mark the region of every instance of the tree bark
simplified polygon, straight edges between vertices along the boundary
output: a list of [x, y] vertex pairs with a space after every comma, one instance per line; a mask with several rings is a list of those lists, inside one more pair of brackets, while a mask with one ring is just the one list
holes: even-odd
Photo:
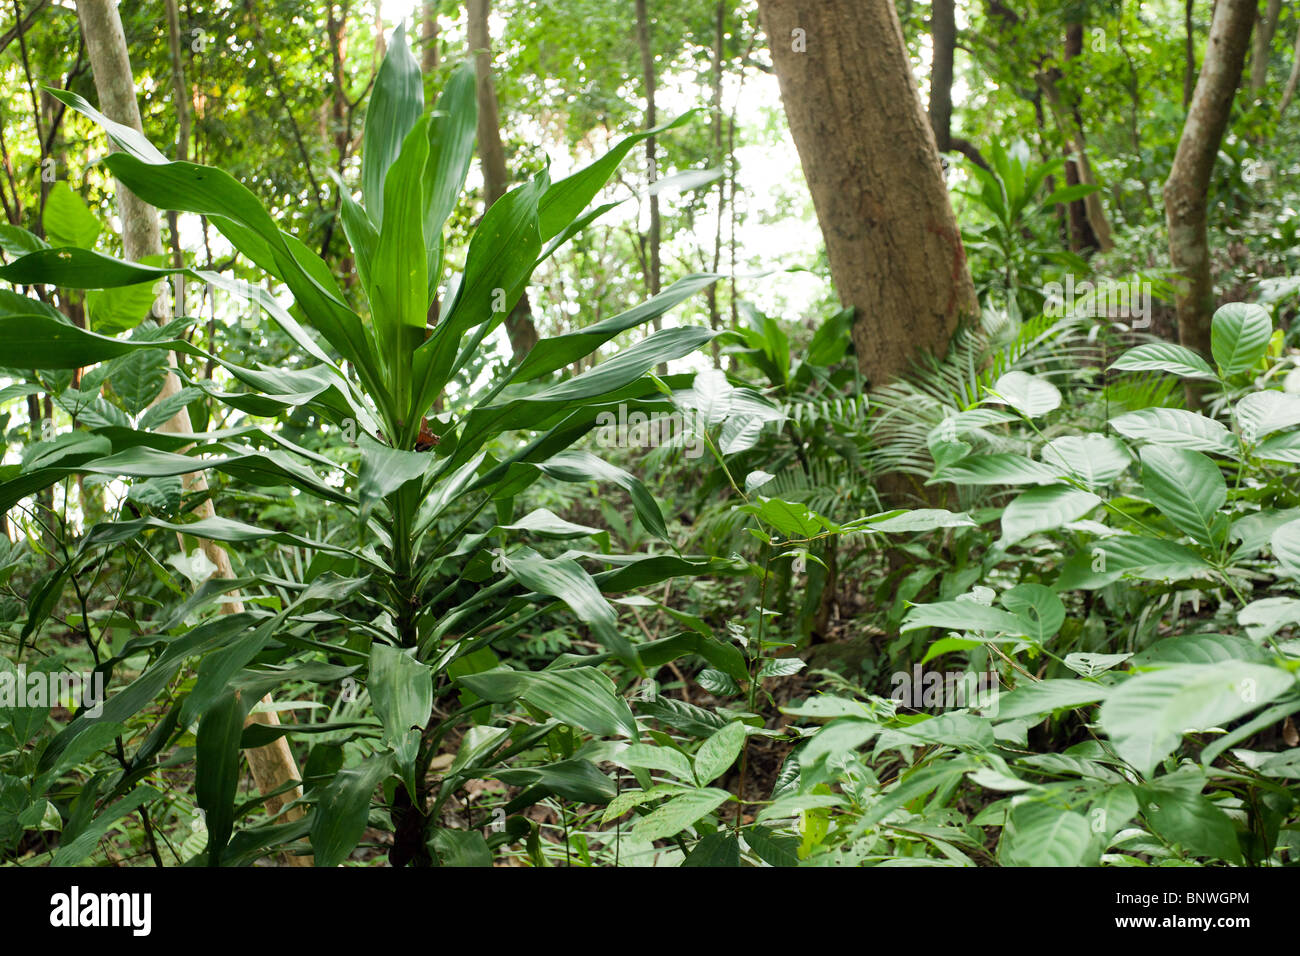
[[1183, 84], [1183, 104], [1185, 110], [1189, 109], [1192, 100], [1196, 78], [1195, 44], [1194, 31], [1194, 0], [1185, 0], [1184, 11], [1185, 39], [1184, 73]]
[[421, 57], [421, 64], [422, 72], [426, 74], [434, 72], [440, 63], [439, 40], [439, 25], [438, 16], [440, 4], [438, 0], [424, 0], [422, 8]]
[[960, 152], [981, 168], [989, 169], [987, 162], [974, 144], [962, 138], [951, 136], [952, 101], [951, 96], [956, 38], [955, 8], [954, 0], [933, 0], [931, 13], [932, 57], [929, 104], [929, 117], [939, 153]]
[[1163, 190], [1171, 260], [1175, 269], [1184, 277], [1175, 297], [1180, 342], [1185, 346], [1208, 354], [1214, 300], [1207, 232], [1207, 194], [1216, 156], [1229, 120], [1232, 103], [1239, 83], [1256, 11], [1255, 0], [1218, 0], [1212, 21], [1206, 53], [1168, 179]]
[[[1067, 203], [1071, 252], [1095, 251], [1101, 247], [1098, 237], [1089, 219], [1087, 197]], [[1071, 22], [1066, 25], [1063, 59], [1068, 63], [1082, 54], [1084, 28], [1082, 22]], [[1067, 186], [1079, 185], [1083, 181], [1080, 172], [1080, 165], [1072, 151], [1071, 144], [1067, 141], [1064, 171]], [[1072, 103], [1070, 108], [1073, 127], [1081, 129], [1083, 124], [1076, 104]]]
[[[651, 136], [645, 140], [645, 149], [649, 195], [648, 254], [646, 270], [647, 291], [649, 296], [657, 295], [661, 287], [661, 246], [662, 230], [659, 200], [654, 187], [657, 181], [657, 137]], [[657, 124], [656, 89], [656, 77], [647, 4], [647, 0], [635, 0], [636, 37], [642, 66], [644, 95], [646, 100], [645, 127], [652, 130]], [[653, 328], [657, 330], [663, 326], [661, 320], [657, 315], [652, 321]], [[667, 375], [667, 364], [660, 364], [657, 369], [658, 374]]]
[[[488, 19], [491, 0], [468, 0], [467, 9], [469, 46], [475, 58], [476, 96], [478, 106], [477, 139], [485, 186], [485, 211], [506, 193], [509, 182], [500, 130], [498, 101], [491, 72], [491, 42]], [[520, 361], [540, 341], [526, 290], [506, 317], [505, 324], [515, 361]]]
[[1279, 121], [1292, 101], [1297, 87], [1297, 81], [1300, 77], [1300, 26], [1297, 30], [1291, 70], [1278, 107], [1278, 117]]
[[[1091, 166], [1083, 131], [1073, 112], [1064, 102], [1057, 85], [1058, 71], [1054, 69], [1044, 69], [1035, 74], [1035, 79], [1053, 115], [1068, 152], [1072, 155], [1074, 167], [1078, 182], [1089, 185], [1097, 185]], [[1097, 191], [1083, 198], [1084, 208], [1088, 224], [1096, 241], [1096, 248], [1101, 252], [1109, 251], [1113, 246], [1110, 226]]]
[[791, 130], [826, 245], [831, 274], [842, 302], [856, 309], [853, 336], [859, 366], [873, 387], [905, 373], [920, 350], [942, 354], [962, 317], [976, 314], [978, 305], [947, 191], [934, 135], [921, 104], [893, 0], [760, 0], [759, 7]]
[[1266, 84], [1272, 43], [1281, 9], [1281, 0], [1267, 0], [1265, 8], [1260, 14], [1254, 34], [1250, 74], [1250, 90], [1253, 98], [1260, 98]]
[[[128, 52], [122, 24], [113, 0], [76, 0], [77, 11], [102, 112], [111, 119], [143, 132]], [[125, 258], [138, 261], [144, 257], [163, 253], [157, 212], [118, 181], [117, 194]], [[245, 751], [258, 790], [266, 794], [301, 778], [285, 737], [270, 745]], [[205, 555], [216, 567], [215, 576], [224, 579], [235, 578], [228, 554], [216, 541], [200, 540]], [[161, 428], [171, 433], [188, 433], [193, 430], [187, 409], [183, 408]], [[287, 803], [301, 796], [301, 785], [266, 801], [267, 812], [274, 815]], [[200, 471], [183, 477], [186, 490], [199, 494], [207, 489], [206, 477]], [[274, 712], [251, 713], [246, 722], [274, 726], [280, 722]], [[157, 402], [180, 391], [179, 378], [170, 372]], [[232, 595], [222, 605], [223, 614], [243, 611], [242, 601]], [[216, 512], [209, 497], [196, 510], [200, 517], [214, 517]], [[311, 865], [311, 858], [285, 856], [290, 865]], [[284, 813], [287, 820], [299, 819], [305, 811], [300, 806]], [[271, 703], [269, 694], [262, 701]], [[175, 367], [174, 353], [170, 358]]]

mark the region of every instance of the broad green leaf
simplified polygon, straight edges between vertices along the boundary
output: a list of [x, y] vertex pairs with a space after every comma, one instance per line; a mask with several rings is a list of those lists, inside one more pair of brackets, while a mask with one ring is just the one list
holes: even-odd
[[976, 631], [1022, 635], [1026, 627], [1026, 623], [1013, 613], [964, 600], [956, 600], [937, 603], [917, 605], [909, 609], [903, 620], [901, 631], [906, 632], [925, 627], [938, 627], [961, 631]]
[[1040, 531], [1049, 530], [1079, 519], [1093, 510], [1102, 501], [1097, 495], [1066, 485], [1051, 485], [1025, 490], [1006, 506], [1001, 519], [1002, 535], [998, 545], [1004, 548]]
[[734, 832], [720, 830], [705, 834], [696, 844], [682, 862], [681, 867], [737, 867], [741, 866], [739, 839]]
[[587, 356], [620, 333], [649, 321], [665, 313], [677, 305], [716, 282], [721, 276], [712, 273], [687, 275], [673, 283], [668, 289], [628, 310], [595, 324], [561, 335], [544, 339], [530, 351], [511, 378], [512, 382], [522, 382], [531, 380], [571, 364], [578, 358]]
[[1194, 351], [1173, 343], [1160, 342], [1145, 344], [1131, 349], [1112, 365], [1112, 369], [1124, 371], [1164, 371], [1186, 378], [1214, 378], [1214, 372], [1201, 356]]
[[633, 828], [633, 837], [649, 842], [674, 836], [712, 812], [731, 796], [727, 791], [710, 788], [705, 788], [674, 797], [648, 815], [637, 821]]
[[581, 758], [574, 758], [538, 767], [518, 768], [490, 771], [488, 775], [492, 776], [510, 785], [529, 788], [539, 788], [564, 799], [586, 804], [603, 805], [615, 798], [616, 790], [610, 779], [589, 760]]
[[1049, 484], [1057, 481], [1057, 469], [1015, 453], [995, 453], [983, 455], [971, 455], [954, 464], [944, 467], [929, 483], [945, 481], [963, 485], [1034, 484]]
[[1003, 374], [990, 390], [991, 396], [985, 400], [1009, 405], [1029, 418], [1038, 418], [1058, 408], [1061, 403], [1061, 394], [1053, 384], [1044, 378], [1018, 370]]
[[773, 829], [755, 823], [743, 831], [744, 838], [751, 850], [764, 862], [773, 867], [795, 867], [800, 864], [797, 853], [799, 841], [792, 837], [777, 834]]
[[423, 189], [421, 180], [427, 156], [426, 120], [421, 118], [409, 132], [396, 159], [388, 169], [384, 185], [388, 213], [380, 226], [375, 255], [369, 269], [371, 283], [368, 292], [372, 307], [372, 321], [380, 365], [385, 375], [384, 383], [399, 410], [411, 408], [411, 363], [414, 352], [425, 341], [428, 300], [427, 257], [423, 227]]
[[378, 443], [364, 434], [359, 434], [357, 438], [361, 453], [358, 477], [358, 494], [363, 517], [381, 500], [397, 491], [409, 482], [422, 477], [432, 460], [429, 454], [399, 450]]
[[618, 763], [626, 767], [637, 767], [670, 773], [676, 778], [689, 784], [695, 783], [695, 777], [691, 762], [687, 756], [670, 746], [643, 744], [634, 744], [629, 746], [614, 758]]
[[1241, 303], [1227, 303], [1214, 312], [1211, 330], [1211, 351], [1220, 371], [1226, 378], [1242, 373], [1253, 367], [1264, 357], [1273, 328], [1272, 321], [1267, 310], [1260, 305]]
[[588, 452], [575, 450], [568, 450], [536, 464], [538, 468], [550, 477], [567, 482], [594, 481], [607, 481], [615, 484], [627, 491], [632, 501], [634, 509], [646, 530], [662, 539], [667, 540], [668, 533], [662, 514], [657, 503], [641, 481], [625, 470], [609, 463]]
[[1092, 704], [1105, 699], [1108, 690], [1104, 685], [1082, 680], [1060, 679], [1047, 679], [1019, 685], [1013, 691], [999, 695], [996, 712], [998, 720], [1025, 717], [1040, 717], [1065, 708], [1074, 708]]
[[1274, 432], [1300, 424], [1300, 396], [1274, 390], [1250, 392], [1237, 403], [1235, 411], [1243, 439], [1253, 445]]
[[1197, 451], [1149, 444], [1141, 449], [1143, 493], [1177, 528], [1209, 548], [1221, 543], [1228, 530], [1227, 516], [1221, 513], [1227, 499], [1226, 483], [1217, 465], [1210, 459]]
[[439, 863], [445, 867], [491, 867], [493, 863], [491, 850], [482, 834], [474, 830], [458, 830], [445, 827], [438, 827], [433, 830], [428, 842], [436, 854]]
[[1102, 487], [1111, 483], [1128, 468], [1132, 460], [1126, 446], [1117, 439], [1097, 433], [1092, 433], [1086, 436], [1063, 436], [1044, 444], [1040, 454], [1043, 462], [1057, 469], [1062, 477], [1072, 477], [1092, 487]]
[[1118, 753], [1144, 776], [1150, 776], [1155, 767], [1178, 747], [1184, 733], [1225, 725], [1295, 688], [1295, 677], [1279, 668], [1238, 661], [1227, 661], [1211, 665], [1175, 664], [1130, 678], [1113, 689], [1102, 706], [1099, 720]]
[[701, 745], [694, 758], [695, 779], [702, 785], [707, 785], [720, 776], [733, 764], [740, 755], [745, 743], [747, 732], [745, 723], [737, 720], [732, 722], [706, 739]]
[[1045, 642], [1057, 633], [1065, 619], [1065, 609], [1060, 597], [1051, 589], [1038, 583], [1023, 583], [1003, 592], [999, 601], [1022, 621], [1023, 627], [1021, 632], [1037, 643]]
[[524, 548], [502, 557], [506, 568], [525, 588], [563, 601], [582, 622], [590, 627], [597, 638], [603, 645], [626, 661], [635, 660], [631, 644], [618, 630], [616, 613], [589, 574], [575, 561], [569, 558], [545, 558], [530, 549]]
[[1012, 808], [998, 848], [999, 861], [1008, 866], [1051, 867], [1070, 867], [1087, 865], [1092, 855], [1092, 832], [1088, 820], [1080, 813], [1068, 811], [1049, 803], [1027, 798]]
[[1157, 407], [1124, 414], [1111, 419], [1110, 424], [1121, 434], [1127, 438], [1192, 450], [1215, 452], [1231, 456], [1236, 454], [1231, 436], [1224, 424], [1200, 414], [1182, 409]]
[[[1239, 635], [1200, 633], [1165, 638], [1154, 643], [1132, 657], [1133, 667], [1174, 664], [1211, 664], [1228, 661], [1244, 661], [1262, 663], [1268, 661], [1268, 655], [1250, 640]], [[1241, 612], [1244, 616], [1250, 606]]]
[[102, 228], [100, 222], [84, 203], [64, 181], [56, 181], [51, 187], [45, 201], [42, 223], [46, 237], [52, 246], [69, 246], [91, 250]]
[[977, 523], [966, 513], [954, 513], [944, 509], [915, 509], [907, 511], [886, 512], [876, 516], [872, 516], [863, 522], [863, 526], [875, 532], [888, 533], [904, 533], [928, 531], [941, 528], [958, 527], [973, 527]]
[[1145, 804], [1144, 815], [1153, 830], [1170, 843], [1178, 844], [1195, 856], [1234, 862], [1241, 862], [1241, 852], [1233, 822], [1226, 812], [1201, 793], [1193, 793], [1171, 786], [1158, 787], [1144, 787], [1139, 790]]
[[1300, 520], [1294, 520], [1283, 525], [1273, 532], [1270, 541], [1271, 547], [1283, 572], [1296, 579], [1300, 579]]

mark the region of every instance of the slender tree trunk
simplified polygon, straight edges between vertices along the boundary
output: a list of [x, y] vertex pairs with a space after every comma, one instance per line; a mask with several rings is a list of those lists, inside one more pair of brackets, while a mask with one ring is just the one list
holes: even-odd
[[1278, 117], [1279, 121], [1294, 97], [1298, 79], [1300, 79], [1300, 27], [1297, 27], [1296, 37], [1291, 70], [1278, 107]]
[[1250, 90], [1253, 98], [1260, 98], [1267, 82], [1268, 69], [1273, 39], [1281, 10], [1281, 0], [1266, 0], [1265, 8], [1260, 14], [1254, 34], [1250, 74]]
[[1183, 89], [1183, 103], [1185, 111], [1190, 108], [1197, 76], [1195, 56], [1194, 13], [1194, 0], [1185, 0], [1184, 9], [1185, 47]]
[[987, 162], [977, 148], [966, 139], [951, 136], [951, 123], [952, 105], [951, 94], [956, 36], [954, 0], [932, 0], [931, 29], [933, 50], [930, 83], [929, 116], [937, 147], [941, 153], [959, 152], [982, 168], [989, 169]]
[[[113, 0], [77, 0], [76, 6], [102, 112], [111, 119], [143, 131], [123, 27]], [[139, 261], [145, 256], [162, 254], [158, 212], [118, 182], [117, 193], [126, 259]], [[245, 751], [255, 782], [264, 794], [301, 778], [286, 740], [282, 737], [273, 744]], [[225, 579], [235, 578], [227, 551], [215, 541], [201, 540], [204, 555], [216, 566], [215, 576]], [[183, 408], [161, 428], [172, 433], [188, 433], [193, 431], [187, 409]], [[300, 785], [267, 801], [267, 811], [272, 814], [302, 793]], [[193, 493], [207, 490], [206, 476], [200, 471], [183, 477], [185, 487]], [[274, 726], [280, 723], [274, 712], [250, 713], [247, 722]], [[180, 382], [174, 372], [169, 374], [159, 400], [180, 391]], [[222, 604], [223, 613], [237, 613], [243, 610], [242, 602], [234, 596]], [[213, 517], [216, 513], [209, 497], [196, 510], [200, 517]], [[286, 861], [294, 865], [311, 865], [310, 857], [286, 857]], [[285, 813], [286, 819], [298, 819], [304, 811], [299, 807]]]
[[[475, 58], [476, 84], [476, 97], [478, 105], [477, 138], [485, 185], [485, 211], [505, 194], [509, 183], [500, 131], [498, 102], [491, 71], [491, 42], [488, 19], [491, 0], [467, 0], [469, 46]], [[519, 362], [540, 341], [526, 290], [506, 318], [505, 323], [514, 359]]]
[[[1065, 144], [1067, 155], [1066, 184], [1098, 185], [1090, 163], [1085, 136], [1075, 104], [1065, 104], [1059, 88], [1060, 70], [1052, 68], [1037, 71], [1035, 80], [1052, 113]], [[1074, 221], [1078, 214], [1076, 204], [1071, 204], [1071, 248], [1093, 248], [1103, 252], [1113, 248], [1110, 226], [1098, 192], [1093, 192], [1081, 200], [1084, 223]], [[1067, 27], [1064, 55], [1068, 61], [1082, 53], [1082, 23], [1069, 23]]]
[[1176, 296], [1179, 337], [1182, 345], [1208, 353], [1210, 349], [1210, 331], [1214, 301], [1207, 230], [1207, 195], [1215, 160], [1230, 117], [1231, 108], [1240, 79], [1256, 11], [1255, 0], [1217, 0], [1206, 53], [1169, 176], [1163, 190], [1171, 260], [1175, 269], [1184, 277]]
[[[714, 12], [714, 42], [712, 54], [711, 89], [711, 105], [712, 113], [711, 132], [714, 163], [723, 173], [719, 180], [717, 195], [717, 211], [711, 263], [711, 271], [717, 274], [721, 263], [723, 228], [727, 195], [727, 182], [726, 167], [728, 158], [724, 148], [722, 94], [724, 47], [727, 12], [727, 0], [717, 0]], [[715, 282], [706, 291], [711, 329], [721, 330], [721, 317], [718, 304], [718, 286]], [[716, 339], [710, 343], [712, 360], [715, 368], [721, 368], [720, 347]]]
[[[1096, 251], [1100, 245], [1097, 235], [1089, 222], [1086, 197], [1067, 203], [1071, 252]], [[1083, 35], [1083, 22], [1071, 22], [1066, 25], [1064, 49], [1064, 60], [1067, 62], [1082, 55]], [[1071, 143], [1066, 142], [1066, 159], [1064, 169], [1066, 186], [1079, 185], [1082, 181], [1078, 164], [1071, 148]], [[1074, 127], [1081, 129], [1082, 125], [1077, 104], [1071, 104], [1070, 109]]]
[[[184, 72], [182, 39], [178, 4], [178, 0], [165, 0], [173, 92], [173, 107], [176, 113], [178, 130], [175, 159], [179, 161], [187, 161], [189, 157], [190, 111], [189, 95]], [[166, 212], [168, 221], [173, 264], [176, 269], [184, 265], [178, 225], [178, 213], [172, 209]], [[183, 283], [183, 277], [177, 277]]]
[[825, 240], [831, 273], [842, 302], [857, 309], [852, 333], [860, 368], [872, 386], [882, 385], [906, 371], [920, 350], [943, 353], [961, 318], [975, 314], [978, 306], [943, 175], [935, 138], [916, 87], [893, 0], [760, 0], [759, 6], [791, 131]]
[[438, 16], [440, 4], [438, 0], [424, 0], [422, 7], [421, 58], [422, 73], [428, 74], [434, 72], [439, 64], [439, 27]]
[[[657, 181], [657, 138], [651, 135], [645, 141], [649, 201], [648, 254], [646, 272], [647, 293], [651, 296], [657, 295], [661, 287], [661, 219], [659, 199], [654, 187]], [[635, 0], [636, 37], [642, 66], [644, 95], [646, 100], [645, 125], [648, 130], [657, 126], [656, 100], [656, 77], [647, 4], [647, 0]], [[651, 322], [656, 331], [662, 327], [661, 319], [656, 316]], [[660, 364], [657, 369], [659, 375], [667, 375], [667, 364]]]

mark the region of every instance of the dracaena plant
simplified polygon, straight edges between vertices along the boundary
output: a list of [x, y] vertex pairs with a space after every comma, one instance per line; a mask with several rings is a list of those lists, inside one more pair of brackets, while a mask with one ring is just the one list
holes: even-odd
[[[300, 364], [292, 368], [245, 368], [188, 342], [185, 317], [116, 336], [79, 328], [39, 300], [6, 293], [0, 318], [0, 348], [26, 369], [82, 369], [79, 397], [101, 411], [27, 449], [23, 463], [0, 474], [0, 507], [9, 510], [69, 476], [105, 476], [135, 485], [201, 471], [224, 475], [229, 487], [285, 487], [325, 504], [357, 534], [328, 534], [150, 509], [140, 494], [133, 518], [118, 514], [85, 530], [31, 596], [21, 642], [36, 641], [64, 589], [81, 587], [107, 551], [129, 547], [153, 561], [182, 535], [236, 545], [267, 542], [290, 546], [307, 557], [296, 580], [244, 568], [235, 581], [214, 580], [99, 659], [111, 693], [100, 714], [80, 713], [42, 745], [31, 774], [47, 782], [114, 737], [121, 762], [97, 785], [99, 801], [63, 838], [104, 827], [154, 796], [141, 782], [195, 749], [195, 800], [205, 813], [208, 839], [198, 862], [238, 865], [286, 848], [332, 866], [348, 858], [369, 823], [392, 826], [394, 864], [491, 860], [485, 832], [443, 828], [441, 808], [466, 780], [495, 776], [524, 790], [507, 808], [512, 814], [545, 797], [601, 804], [616, 793], [610, 778], [572, 745], [568, 727], [599, 736], [639, 736], [633, 713], [599, 663], [615, 658], [636, 673], [643, 666], [605, 594], [731, 565], [683, 556], [669, 545], [662, 512], [638, 478], [574, 446], [610, 408], [668, 408], [651, 368], [695, 351], [713, 334], [693, 325], [660, 330], [573, 377], [554, 375], [666, 311], [715, 279], [693, 275], [623, 314], [542, 342], [476, 393], [448, 388], [510, 311], [537, 265], [609, 206], [586, 209], [642, 132], [573, 175], [553, 183], [544, 171], [491, 205], [472, 234], [461, 270], [448, 278], [443, 235], [470, 166], [477, 118], [471, 66], [453, 72], [433, 111], [424, 110], [421, 76], [399, 28], [378, 74], [364, 130], [359, 202], [341, 185], [341, 216], [365, 305], [355, 311], [329, 267], [301, 241], [281, 230], [251, 192], [221, 169], [168, 160], [141, 135], [110, 120], [71, 92], [51, 92], [104, 129], [117, 149], [102, 161], [121, 184], [158, 208], [205, 215], [244, 257], [293, 297], [288, 308], [272, 293], [211, 272], [152, 268], [72, 246], [46, 248], [39, 242], [0, 272], [12, 284], [120, 291], [179, 272], [253, 299], [294, 343]], [[196, 396], [263, 419], [303, 410], [356, 443], [355, 470], [289, 441], [280, 429], [247, 418], [217, 432], [176, 435], [156, 427], [176, 409], [176, 398], [129, 416], [94, 392], [106, 378], [131, 380], [129, 362], [171, 351], [224, 368], [237, 391], [187, 373], [183, 403]], [[541, 477], [622, 488], [644, 529], [659, 542], [652, 554], [616, 555], [543, 545], [600, 534], [541, 509], [516, 515], [515, 498]], [[249, 816], [260, 800], [236, 805], [241, 748], [266, 744], [287, 733], [305, 759], [305, 792], [283, 816]], [[607, 653], [563, 660], [538, 673], [510, 668], [491, 648], [544, 614], [575, 616]], [[269, 727], [245, 722], [255, 701], [285, 684], [334, 700], [345, 682], [365, 689], [346, 719]], [[516, 815], [489, 833], [492, 846], [536, 832], [536, 824]], [[438, 778], [429, 772], [436, 756], [459, 737], [460, 750]], [[217, 614], [224, 594], [238, 587], [246, 600], [239, 613]], [[128, 684], [114, 679], [143, 654], [147, 664]]]

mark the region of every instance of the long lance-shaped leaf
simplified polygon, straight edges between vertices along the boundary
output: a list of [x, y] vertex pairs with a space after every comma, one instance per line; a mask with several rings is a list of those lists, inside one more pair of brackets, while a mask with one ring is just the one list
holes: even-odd
[[490, 438], [505, 431], [532, 427], [556, 411], [581, 400], [609, 394], [636, 381], [647, 371], [661, 363], [690, 354], [714, 337], [712, 330], [695, 325], [661, 330], [582, 374], [548, 387], [534, 394], [500, 404], [476, 408], [468, 415], [454, 458], [464, 460]]
[[355, 558], [367, 566], [386, 574], [392, 574], [391, 570], [371, 553], [350, 549], [339, 545], [286, 532], [260, 528], [235, 520], [216, 517], [185, 523], [174, 523], [151, 517], [96, 525], [83, 540], [83, 548], [128, 541], [144, 529], [156, 529], [210, 540], [234, 543], [257, 541], [270, 541]]
[[414, 365], [414, 403], [409, 424], [417, 428], [419, 421], [449, 380], [464, 334], [475, 326], [485, 322], [491, 329], [501, 324], [518, 300], [536, 264], [541, 245], [538, 223], [537, 203], [548, 182], [543, 172], [538, 178], [509, 192], [488, 209], [472, 239], [467, 253], [467, 268], [454, 301], [427, 341], [416, 351]]
[[425, 128], [428, 120], [420, 119], [407, 135], [400, 154], [389, 168], [384, 188], [389, 210], [380, 227], [376, 252], [370, 268], [372, 320], [379, 357], [395, 406], [402, 411], [411, 407], [412, 355], [425, 338], [427, 307], [427, 289], [425, 236], [423, 230], [423, 190], [421, 179], [427, 154]]
[[431, 115], [428, 130], [428, 153], [424, 178], [424, 230], [428, 252], [428, 283], [427, 304], [433, 301], [442, 269], [442, 232], [461, 195], [474, 152], [477, 122], [477, 106], [473, 60], [467, 60], [452, 72]]
[[623, 139], [602, 157], [570, 176], [556, 182], [546, 191], [539, 206], [541, 235], [543, 242], [556, 235], [583, 212], [598, 192], [605, 186], [614, 171], [634, 146], [651, 136], [676, 128], [692, 118], [697, 111], [693, 110], [661, 126], [633, 134]]
[[630, 495], [636, 512], [646, 530], [664, 540], [668, 539], [667, 529], [658, 505], [640, 480], [630, 473], [588, 452], [569, 450], [538, 463], [537, 467], [549, 476], [564, 482], [609, 481], [623, 488]]
[[241, 479], [255, 486], [274, 487], [289, 483], [319, 498], [345, 505], [353, 505], [354, 501], [342, 491], [323, 482], [309, 469], [292, 460], [282, 452], [270, 450], [221, 455], [222, 445], [207, 449], [218, 453], [216, 457], [202, 458], [139, 446], [106, 457], [52, 467], [26, 470], [16, 478], [0, 483], [0, 510], [8, 510], [23, 498], [74, 474], [94, 474], [115, 477], [143, 478], [166, 477], [216, 470]]
[[529, 352], [511, 378], [512, 383], [528, 381], [570, 365], [578, 358], [587, 356], [619, 334], [660, 316], [721, 278], [719, 274], [703, 273], [685, 276], [659, 294], [624, 312], [587, 327], [559, 336], [542, 340]]
[[208, 834], [208, 865], [220, 866], [221, 855], [232, 833], [235, 818], [234, 803], [241, 774], [239, 744], [245, 715], [243, 702], [232, 690], [215, 706], [208, 709], [200, 719], [196, 737], [195, 800], [204, 811]]
[[243, 298], [251, 299], [264, 309], [299, 346], [319, 361], [337, 369], [332, 360], [288, 312], [283, 309], [266, 290], [214, 272], [184, 268], [165, 268], [124, 261], [81, 248], [70, 247], [55, 249], [43, 249], [24, 256], [0, 268], [0, 278], [17, 284], [32, 285], [44, 284], [73, 289], [109, 289], [154, 282], [178, 274], [191, 277]]
[[344, 357], [353, 363], [372, 394], [382, 394], [382, 385], [369, 337], [359, 318], [347, 307], [324, 262], [298, 240], [280, 231], [254, 194], [228, 174], [218, 169], [184, 162], [170, 162], [140, 134], [108, 119], [78, 95], [65, 91], [50, 90], [52, 96], [101, 125], [121, 151], [108, 155], [103, 162], [124, 185], [147, 202], [164, 209], [192, 212], [212, 217], [213, 224], [242, 252], [263, 269], [285, 282], [309, 320]]
[[122, 340], [78, 328], [41, 310], [41, 318], [60, 323], [57, 327], [44, 322], [32, 325], [20, 308], [40, 308], [41, 303], [18, 296], [0, 299], [0, 326], [5, 342], [41, 361], [30, 366], [42, 368], [79, 368], [138, 349], [163, 348], [219, 363], [241, 381], [266, 391], [291, 394], [278, 386], [259, 383], [259, 379], [318, 373], [326, 376], [342, 404], [326, 398], [318, 404], [359, 422], [364, 429], [375, 431], [379, 425], [353, 385], [326, 352], [266, 290], [217, 273], [191, 269], [157, 268], [119, 260], [86, 250], [69, 248], [42, 250], [0, 268], [0, 279], [22, 284], [47, 284], [76, 289], [106, 289], [153, 282], [175, 275], [185, 275], [251, 301], [261, 307], [299, 347], [321, 363], [317, 370], [259, 371], [244, 369], [182, 340]]
[[526, 588], [562, 600], [580, 620], [591, 628], [598, 641], [626, 662], [635, 666], [637, 662], [635, 653], [629, 641], [618, 631], [616, 613], [590, 576], [577, 562], [564, 558], [547, 559], [531, 549], [523, 548], [503, 558], [507, 570]]
[[419, 66], [411, 54], [406, 40], [404, 23], [399, 25], [392, 34], [367, 107], [363, 141], [361, 178], [364, 203], [371, 220], [377, 228], [382, 228], [386, 211], [393, 208], [386, 190], [386, 180], [391, 168], [404, 148], [403, 144], [423, 111], [423, 84]]

